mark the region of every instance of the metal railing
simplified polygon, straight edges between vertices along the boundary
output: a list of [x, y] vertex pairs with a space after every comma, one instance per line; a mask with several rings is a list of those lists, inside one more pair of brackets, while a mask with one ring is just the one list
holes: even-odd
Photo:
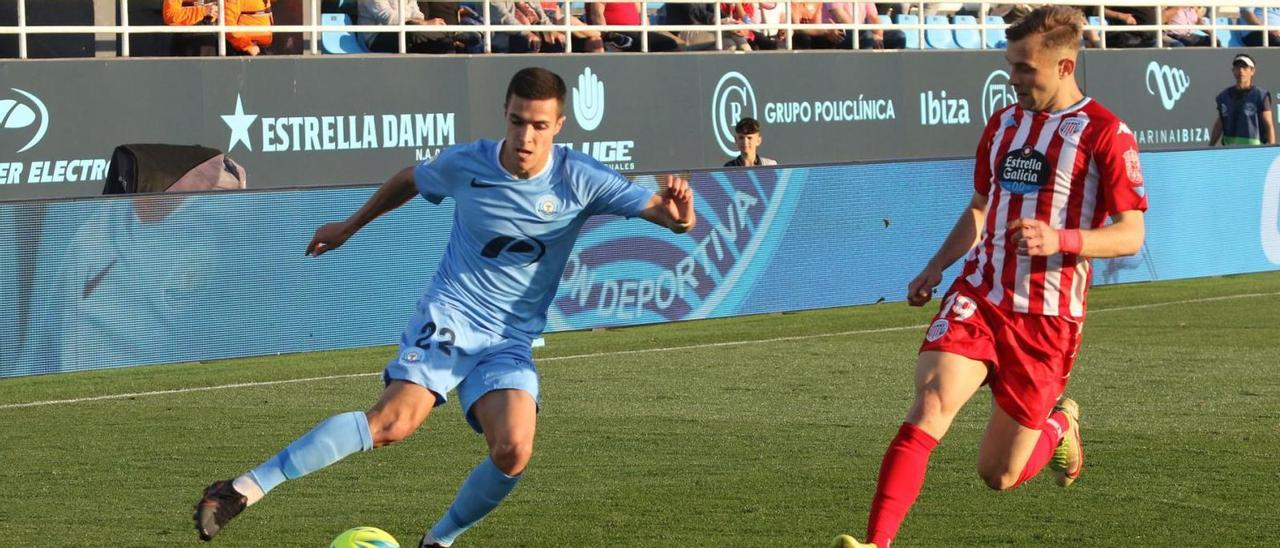
[[[893, 30], [916, 33], [918, 49], [926, 49], [926, 32], [932, 30], [978, 30], [981, 49], [987, 48], [989, 32], [1004, 29], [1007, 25], [985, 21], [990, 8], [1002, 2], [896, 2], [911, 7], [920, 21], [902, 24], [886, 21], [889, 16], [880, 16], [881, 23], [793, 23], [793, 1], [778, 2], [782, 7], [779, 22], [728, 22], [720, 3], [714, 3], [715, 23], [708, 25], [651, 24], [648, 16], [656, 6], [675, 3], [690, 4], [693, 0], [677, 0], [673, 2], [640, 2], [640, 25], [573, 25], [568, 15], [560, 25], [489, 25], [491, 0], [482, 1], [484, 24], [425, 26], [407, 23], [400, 1], [396, 0], [398, 25], [325, 25], [316, 23], [321, 13], [321, 0], [307, 0], [313, 24], [293, 25], [226, 25], [223, 0], [217, 0], [217, 18], [213, 24], [180, 26], [148, 25], [131, 25], [129, 21], [129, 0], [119, 0], [119, 20], [117, 25], [69, 26], [32, 26], [27, 23], [27, 2], [40, 0], [17, 0], [17, 26], [0, 26], [0, 35], [18, 35], [18, 58], [28, 58], [28, 39], [31, 35], [109, 33], [119, 36], [120, 56], [130, 57], [130, 36], [137, 34], [217, 34], [217, 55], [227, 55], [226, 35], [231, 32], [276, 32], [303, 33], [309, 36], [307, 52], [319, 55], [322, 32], [397, 32], [400, 53], [406, 52], [406, 34], [413, 32], [474, 32], [483, 34], [483, 51], [491, 52], [494, 32], [563, 32], [566, 53], [573, 53], [572, 33], [584, 31], [639, 33], [641, 51], [649, 51], [649, 32], [713, 32], [715, 49], [723, 50], [725, 33], [746, 30], [760, 32], [779, 31], [785, 35], [786, 49], [793, 49], [796, 31], [841, 29], [851, 34], [850, 49], [858, 49], [860, 32]], [[1107, 34], [1113, 32], [1156, 32], [1155, 48], [1164, 47], [1160, 38], [1168, 30], [1198, 31], [1210, 35], [1211, 47], [1221, 45], [1220, 34], [1231, 31], [1261, 31], [1264, 46], [1271, 45], [1271, 31], [1280, 32], [1280, 24], [1272, 24], [1265, 10], [1278, 8], [1276, 0], [1255, 0], [1264, 10], [1259, 24], [1218, 24], [1218, 16], [1241, 17], [1240, 7], [1256, 7], [1247, 0], [1200, 0], [1195, 7], [1206, 7], [1208, 24], [1166, 25], [1161, 20], [1166, 7], [1181, 7], [1187, 4], [1153, 3], [1148, 0], [1062, 0], [1043, 3], [1087, 6], [1086, 16], [1098, 16], [1101, 24], [1088, 24], [1085, 31], [1096, 31], [1100, 36], [1099, 47], [1106, 48]], [[928, 23], [923, 14], [937, 4], [977, 5], [976, 23]], [[1109, 25], [1105, 23], [1105, 11], [1115, 7], [1155, 7], [1157, 22], [1149, 25]], [[563, 14], [572, 15], [575, 2], [557, 1]], [[855, 11], [866, 2], [852, 2]], [[604, 0], [611, 3], [623, 0]]]

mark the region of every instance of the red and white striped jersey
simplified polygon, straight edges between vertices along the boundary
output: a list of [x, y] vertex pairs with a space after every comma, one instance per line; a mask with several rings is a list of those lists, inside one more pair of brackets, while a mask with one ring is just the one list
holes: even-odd
[[1009, 222], [1021, 218], [1035, 218], [1057, 229], [1091, 229], [1103, 226], [1110, 215], [1129, 210], [1146, 210], [1147, 204], [1136, 142], [1130, 128], [1096, 100], [1086, 97], [1072, 107], [1053, 113], [1027, 111], [1016, 104], [995, 113], [987, 124], [977, 150], [974, 180], [975, 191], [988, 197], [984, 226], [979, 243], [967, 254], [961, 277], [992, 303], [1015, 312], [1081, 318], [1086, 314], [1086, 294], [1092, 274], [1088, 259], [1074, 255], [1057, 254], [1047, 257], [1019, 256], [1006, 228]]

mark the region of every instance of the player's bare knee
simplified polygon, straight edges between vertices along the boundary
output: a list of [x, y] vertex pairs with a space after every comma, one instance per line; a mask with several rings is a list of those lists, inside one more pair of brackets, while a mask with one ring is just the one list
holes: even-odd
[[531, 459], [533, 451], [532, 443], [516, 442], [502, 442], [494, 445], [490, 451], [490, 457], [496, 467], [508, 475], [514, 476], [523, 472]]
[[410, 436], [420, 425], [421, 421], [403, 414], [392, 414], [376, 412], [369, 412], [368, 417], [370, 432], [375, 447], [380, 447], [401, 441]]
[[918, 394], [906, 420], [935, 436], [939, 437], [946, 432], [957, 410], [949, 409], [941, 396], [937, 391], [923, 391]]
[[1002, 491], [1011, 489], [1016, 486], [1019, 474], [1012, 471], [1004, 470], [991, 470], [980, 468], [979, 475], [990, 489], [998, 491]]

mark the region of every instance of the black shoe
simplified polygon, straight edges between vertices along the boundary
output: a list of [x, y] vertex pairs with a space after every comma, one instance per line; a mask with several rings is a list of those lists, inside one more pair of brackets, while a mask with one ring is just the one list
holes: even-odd
[[426, 534], [420, 540], [419, 544], [419, 548], [447, 548], [442, 545], [437, 543], [426, 544]]
[[234, 517], [243, 511], [247, 505], [247, 499], [233, 488], [231, 480], [214, 482], [206, 488], [200, 501], [195, 505], [193, 517], [196, 531], [202, 541], [209, 541]]

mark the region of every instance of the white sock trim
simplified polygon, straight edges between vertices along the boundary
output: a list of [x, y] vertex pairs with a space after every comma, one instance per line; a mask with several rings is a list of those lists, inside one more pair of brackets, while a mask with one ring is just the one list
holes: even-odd
[[429, 531], [424, 536], [421, 543], [419, 548], [429, 547], [433, 545], [437, 545], [447, 547], [451, 546], [451, 544], [446, 544], [433, 537]]

